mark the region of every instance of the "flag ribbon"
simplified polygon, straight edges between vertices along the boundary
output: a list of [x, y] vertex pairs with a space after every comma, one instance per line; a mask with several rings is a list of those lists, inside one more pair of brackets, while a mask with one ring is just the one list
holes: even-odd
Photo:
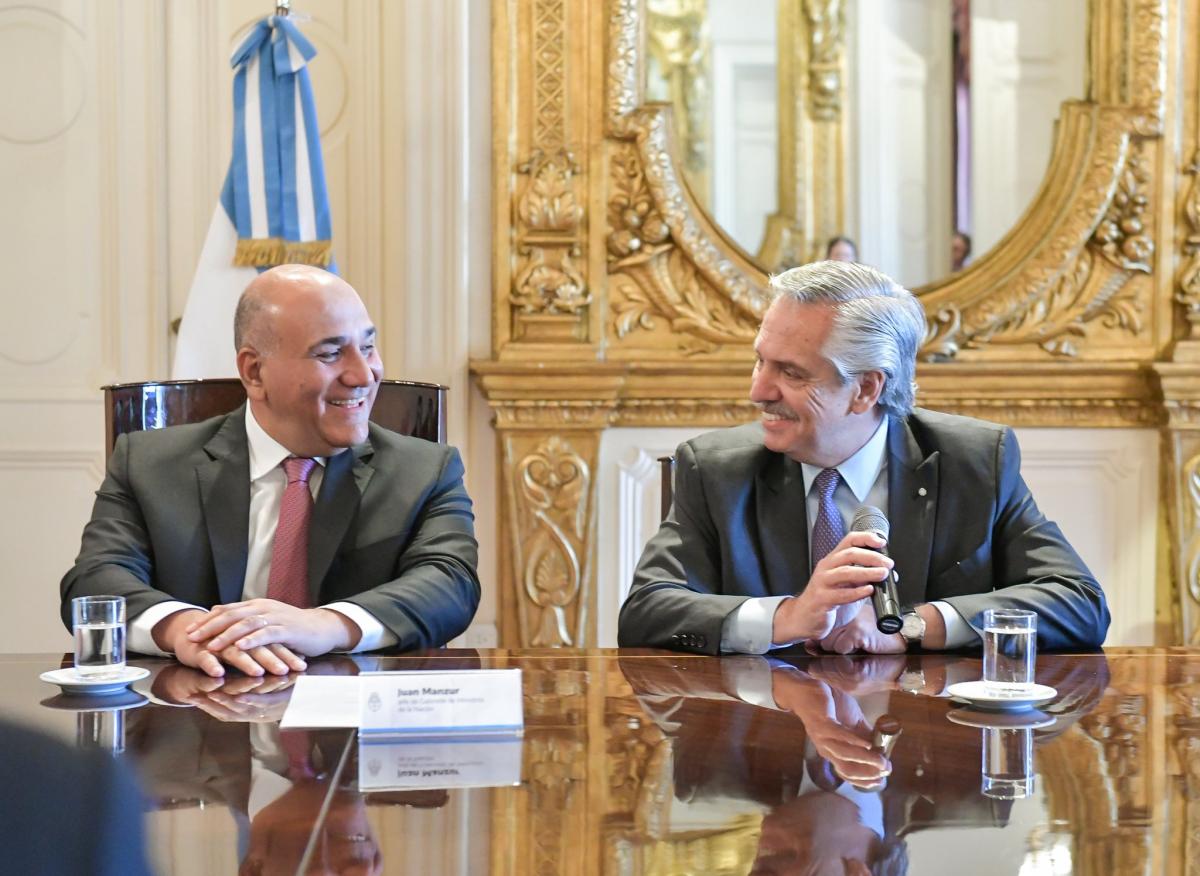
[[219, 199], [238, 235], [233, 264], [262, 270], [279, 264], [300, 263], [332, 269], [331, 222], [315, 104], [307, 64], [317, 53], [295, 24], [284, 16], [271, 16], [258, 21], [230, 59], [235, 70], [233, 155]]

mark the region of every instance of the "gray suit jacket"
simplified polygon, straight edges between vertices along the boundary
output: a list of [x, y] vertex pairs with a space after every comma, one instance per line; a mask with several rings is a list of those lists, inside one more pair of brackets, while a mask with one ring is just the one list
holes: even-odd
[[[399, 638], [398, 648], [439, 647], [466, 629], [481, 598], [471, 503], [463, 485], [463, 464], [454, 448], [400, 435], [370, 424], [368, 441], [329, 458], [313, 510], [309, 542], [309, 590], [313, 606], [344, 600], [363, 607]], [[125, 596], [130, 619], [158, 602], [176, 599], [206, 607], [240, 600], [246, 571], [250, 484], [249, 461], [244, 408], [197, 424], [126, 434], [117, 440], [75, 563], [61, 582], [62, 620], [70, 627], [70, 599], [79, 595], [108, 594]]]
[[[1020, 453], [1010, 429], [978, 420], [917, 409], [906, 419], [892, 419], [888, 434], [889, 551], [899, 574], [899, 595], [904, 605], [944, 599], [979, 631], [984, 609], [998, 607], [1036, 609], [1041, 648], [1095, 648], [1103, 643], [1110, 619], [1101, 588], [1059, 529], [1042, 515], [1020, 474]], [[752, 424], [698, 436], [677, 450], [673, 508], [643, 552], [619, 621], [619, 644], [718, 653], [724, 619], [747, 598], [794, 594], [803, 590], [809, 574], [805, 497], [800, 463], [763, 447], [761, 425]]]

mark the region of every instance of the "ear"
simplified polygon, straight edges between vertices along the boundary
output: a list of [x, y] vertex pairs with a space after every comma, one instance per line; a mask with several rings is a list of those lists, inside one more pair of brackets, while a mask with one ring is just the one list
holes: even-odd
[[851, 410], [855, 413], [865, 413], [873, 408], [877, 403], [886, 383], [886, 377], [882, 371], [876, 370], [871, 370], [859, 374], [856, 379], [856, 392], [851, 401]]
[[261, 373], [264, 359], [258, 351], [250, 346], [243, 346], [237, 353], [236, 361], [239, 377], [246, 391], [248, 399], [255, 401], [263, 401], [266, 396]]

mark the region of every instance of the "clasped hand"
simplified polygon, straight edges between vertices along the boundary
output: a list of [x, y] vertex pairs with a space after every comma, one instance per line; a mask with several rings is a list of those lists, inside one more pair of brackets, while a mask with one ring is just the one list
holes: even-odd
[[225, 666], [234, 667], [249, 675], [260, 676], [266, 673], [281, 675], [306, 669], [305, 656], [316, 656], [337, 649], [347, 650], [357, 644], [360, 633], [354, 622], [337, 612], [323, 608], [303, 609], [275, 600], [263, 598], [216, 606], [209, 611], [191, 610], [178, 612], [161, 621], [162, 630], [155, 629], [155, 639], [173, 651], [180, 662], [199, 669], [213, 677], [224, 676]]

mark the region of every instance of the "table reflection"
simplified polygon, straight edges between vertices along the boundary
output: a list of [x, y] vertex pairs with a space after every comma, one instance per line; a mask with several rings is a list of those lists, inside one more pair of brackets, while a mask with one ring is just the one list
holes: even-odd
[[[983, 714], [940, 695], [950, 683], [980, 677], [979, 658], [948, 655], [869, 657], [811, 656], [713, 658], [658, 652], [443, 652], [375, 660], [367, 669], [522, 668], [526, 724], [524, 738], [492, 766], [516, 786], [369, 790], [372, 766], [352, 731], [284, 732], [277, 727], [297, 679], [214, 679], [165, 661], [144, 661], [152, 672], [116, 723], [38, 686], [45, 659], [0, 659], [0, 697], [14, 715], [84, 747], [100, 746], [135, 766], [152, 801], [148, 818], [154, 856], [162, 873], [427, 873], [568, 874], [852, 872], [958, 874], [969, 861], [980, 872], [1170, 872], [1196, 853], [1200, 808], [1200, 652], [1126, 649], [1087, 655], [1040, 655], [1037, 680], [1060, 693], [1047, 707], [1019, 718]], [[313, 661], [312, 673], [358, 673], [362, 657]], [[990, 776], [1027, 781], [1027, 793], [986, 794]], [[380, 748], [380, 777], [390, 768]]]

